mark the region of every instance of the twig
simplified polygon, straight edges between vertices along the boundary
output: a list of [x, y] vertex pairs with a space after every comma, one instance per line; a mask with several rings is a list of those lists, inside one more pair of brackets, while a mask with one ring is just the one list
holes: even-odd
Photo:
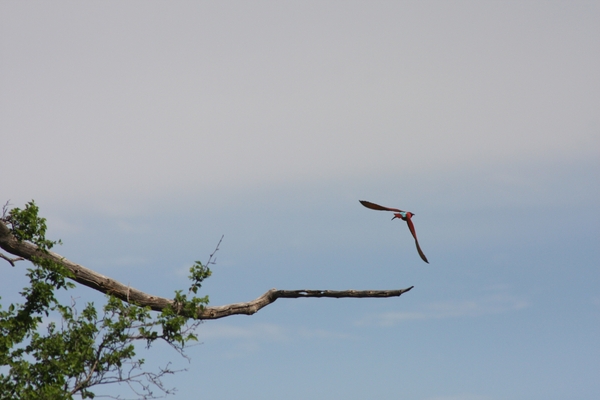
[[10, 206], [10, 199], [3, 205], [2, 210], [2, 216], [0, 219], [1, 220], [7, 222], [8, 220], [6, 216], [8, 211], [8, 207]]
[[213, 256], [216, 254], [219, 249], [219, 247], [224, 237], [224, 234], [223, 234], [220, 239], [216, 246], [214, 251], [209, 255], [209, 258], [206, 264], [206, 266], [209, 266], [211, 264], [215, 265], [216, 263], [216, 257], [214, 261], [212, 261]]
[[13, 267], [15, 267], [15, 262], [24, 260], [26, 259], [22, 257], [10, 258], [1, 253], [0, 254], [0, 258], [2, 258], [9, 262], [12, 266]]

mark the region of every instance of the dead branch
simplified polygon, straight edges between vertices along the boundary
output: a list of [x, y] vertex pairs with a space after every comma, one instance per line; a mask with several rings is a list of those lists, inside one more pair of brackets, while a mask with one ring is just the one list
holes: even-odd
[[[150, 295], [75, 263], [56, 253], [50, 251], [46, 253], [42, 251], [35, 245], [26, 241], [19, 242], [12, 234], [4, 222], [0, 220], [0, 247], [6, 251], [23, 259], [44, 258], [61, 264], [73, 274], [73, 280], [81, 284], [103, 293], [112, 295], [126, 302], [130, 302], [142, 306], [147, 306], [156, 311], [161, 311], [165, 308], [174, 304], [173, 300], [157, 296]], [[251, 315], [280, 298], [322, 297], [339, 298], [370, 298], [397, 297], [413, 288], [412, 286], [408, 288], [395, 290], [365, 290], [361, 291], [353, 290], [338, 291], [324, 290], [283, 290], [271, 289], [256, 299], [248, 302], [236, 303], [220, 306], [199, 308], [196, 319], [217, 319], [233, 315]]]
[[4, 259], [10, 263], [13, 267], [15, 266], [15, 262], [25, 260], [23, 257], [10, 258], [5, 255], [1, 253], [0, 254], [0, 258]]
[[343, 298], [352, 297], [356, 298], [379, 297], [397, 297], [406, 292], [410, 291], [414, 286], [405, 289], [391, 290], [366, 290], [362, 291], [354, 290], [337, 291], [327, 290], [283, 290], [271, 289], [258, 298], [249, 302], [241, 303], [235, 303], [223, 306], [207, 307], [203, 310], [201, 319], [217, 319], [231, 315], [240, 314], [251, 315], [280, 298], [320, 297]]

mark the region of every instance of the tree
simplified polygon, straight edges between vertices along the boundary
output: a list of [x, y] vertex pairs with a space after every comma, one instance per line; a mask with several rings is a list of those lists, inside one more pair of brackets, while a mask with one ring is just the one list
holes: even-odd
[[[0, 398], [36, 399], [40, 398], [69, 399], [76, 395], [82, 398], [93, 398], [96, 394], [91, 390], [98, 385], [125, 382], [139, 398], [147, 399], [172, 393], [173, 389], [166, 388], [160, 378], [176, 372], [169, 364], [155, 372], [143, 370], [144, 359], [136, 358], [135, 344], [141, 342], [150, 348], [155, 341], [162, 340], [184, 357], [186, 344], [197, 339], [194, 333], [196, 327], [205, 320], [216, 319], [238, 314], [251, 315], [280, 298], [321, 297], [390, 297], [399, 296], [413, 288], [393, 290], [338, 291], [324, 290], [283, 290], [271, 289], [253, 301], [217, 306], [208, 306], [208, 296], [197, 297], [203, 281], [211, 275], [210, 266], [219, 244], [206, 263], [196, 261], [190, 269], [190, 287], [185, 295], [182, 290], [175, 291], [173, 300], [148, 294], [79, 265], [52, 251], [53, 246], [62, 242], [46, 239], [46, 220], [38, 216], [38, 207], [33, 200], [22, 209], [4, 207], [0, 223], [0, 248], [17, 257], [0, 254], [13, 267], [20, 261], [30, 261], [33, 266], [26, 270], [30, 285], [22, 290], [23, 304], [10, 304], [7, 310], [0, 309]], [[55, 292], [74, 288], [72, 281], [106, 294], [107, 301], [100, 313], [92, 303], [87, 303], [79, 313], [73, 301], [70, 305], [62, 305], [55, 296]], [[58, 314], [62, 322], [60, 327], [54, 322], [44, 321], [51, 313]]]

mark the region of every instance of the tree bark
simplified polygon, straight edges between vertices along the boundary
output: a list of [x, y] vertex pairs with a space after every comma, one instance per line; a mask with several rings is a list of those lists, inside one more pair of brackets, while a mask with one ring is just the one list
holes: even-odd
[[[48, 259], [61, 264], [72, 272], [74, 281], [103, 293], [112, 295], [124, 301], [141, 306], [147, 306], [156, 311], [161, 311], [166, 307], [175, 305], [173, 300], [157, 296], [150, 295], [75, 263], [52, 251], [44, 252], [32, 243], [17, 240], [3, 221], [0, 221], [0, 247], [9, 253], [30, 261], [35, 257]], [[234, 315], [251, 315], [280, 298], [320, 297], [341, 298], [368, 298], [397, 297], [411, 290], [413, 286], [404, 289], [390, 290], [364, 290], [360, 291], [354, 290], [335, 291], [329, 290], [283, 290], [271, 289], [256, 299], [248, 302], [234, 303], [226, 305], [200, 308], [196, 316], [197, 319], [217, 319]], [[13, 264], [19, 259], [10, 259], [2, 255], [2, 257]]]

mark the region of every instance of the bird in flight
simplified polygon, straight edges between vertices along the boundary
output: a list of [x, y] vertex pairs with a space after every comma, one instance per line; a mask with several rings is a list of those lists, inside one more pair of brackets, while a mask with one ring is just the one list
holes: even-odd
[[411, 233], [415, 240], [416, 247], [421, 259], [427, 263], [429, 263], [426, 257], [422, 251], [420, 247], [418, 242], [416, 232], [412, 220], [413, 213], [394, 208], [390, 208], [382, 206], [363, 200], [358, 200], [364, 207], [375, 210], [390, 211], [394, 212], [394, 216], [392, 219], [398, 218], [403, 220], [407, 222], [408, 227]]

